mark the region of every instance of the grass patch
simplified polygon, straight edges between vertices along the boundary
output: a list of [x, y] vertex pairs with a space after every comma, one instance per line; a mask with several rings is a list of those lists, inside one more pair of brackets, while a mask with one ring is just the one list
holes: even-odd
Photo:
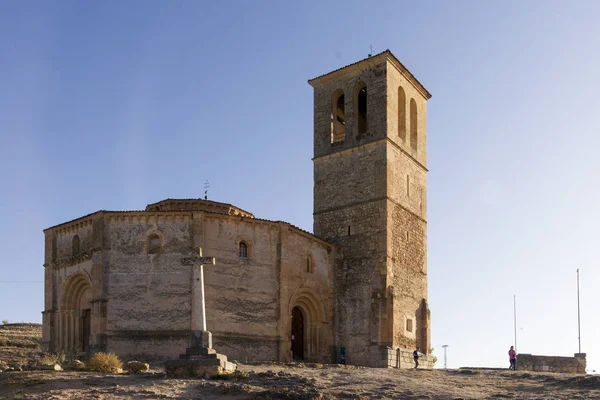
[[217, 380], [239, 380], [248, 379], [249, 377], [249, 373], [244, 371], [240, 371], [238, 370], [233, 373], [227, 374], [220, 373], [212, 377], [212, 379]]
[[122, 362], [116, 354], [110, 353], [99, 352], [92, 355], [87, 361], [87, 365], [89, 369], [94, 371], [106, 373], [116, 373], [121, 372], [123, 366]]

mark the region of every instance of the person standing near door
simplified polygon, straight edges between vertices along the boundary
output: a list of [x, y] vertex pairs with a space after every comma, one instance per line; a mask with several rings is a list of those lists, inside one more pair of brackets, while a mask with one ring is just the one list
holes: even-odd
[[418, 358], [419, 360], [420, 354], [419, 352], [420, 348], [418, 347], [415, 348], [417, 349], [413, 352], [413, 356], [415, 364], [414, 370], [415, 369], [417, 369], [419, 365]]

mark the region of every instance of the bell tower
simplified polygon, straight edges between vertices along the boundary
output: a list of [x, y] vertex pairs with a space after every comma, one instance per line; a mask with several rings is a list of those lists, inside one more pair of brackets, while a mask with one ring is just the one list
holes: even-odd
[[430, 323], [427, 296], [426, 137], [426, 104], [431, 95], [390, 51], [386, 51], [308, 81], [314, 90], [314, 234], [340, 246], [336, 267], [335, 293], [336, 297], [335, 323], [337, 348], [344, 347], [348, 364], [379, 366], [396, 366], [400, 357], [408, 357], [416, 345], [428, 354], [430, 346]]

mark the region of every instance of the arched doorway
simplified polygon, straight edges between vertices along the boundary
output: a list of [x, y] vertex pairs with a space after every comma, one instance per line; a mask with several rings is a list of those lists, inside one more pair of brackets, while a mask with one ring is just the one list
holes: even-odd
[[304, 360], [304, 316], [301, 309], [297, 306], [292, 309], [292, 333], [291, 337], [292, 353], [293, 360]]
[[91, 327], [91, 283], [87, 274], [82, 273], [78, 273], [68, 278], [62, 291], [59, 314], [58, 335], [58, 348], [68, 353], [79, 353], [87, 351], [90, 343]]

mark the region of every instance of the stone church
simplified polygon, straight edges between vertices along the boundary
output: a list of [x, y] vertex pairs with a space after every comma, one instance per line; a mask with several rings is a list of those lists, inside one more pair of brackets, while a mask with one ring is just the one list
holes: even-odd
[[[43, 316], [43, 349], [84, 355], [99, 350], [115, 352], [124, 358], [174, 358], [189, 346], [193, 287], [192, 266], [201, 246], [205, 256], [216, 257], [216, 265], [204, 267], [204, 277], [208, 330], [212, 332], [214, 349], [237, 361], [280, 361], [339, 362], [343, 357], [348, 364], [406, 368], [412, 366], [411, 351], [418, 345], [425, 354], [430, 349], [430, 313], [427, 302], [426, 101], [432, 96], [389, 50], [307, 81], [314, 88], [314, 234], [284, 222], [262, 219], [233, 205], [201, 199], [166, 199], [136, 211], [100, 211], [45, 229], [45, 296]], [[425, 356], [422, 364], [431, 365], [430, 356]]]

